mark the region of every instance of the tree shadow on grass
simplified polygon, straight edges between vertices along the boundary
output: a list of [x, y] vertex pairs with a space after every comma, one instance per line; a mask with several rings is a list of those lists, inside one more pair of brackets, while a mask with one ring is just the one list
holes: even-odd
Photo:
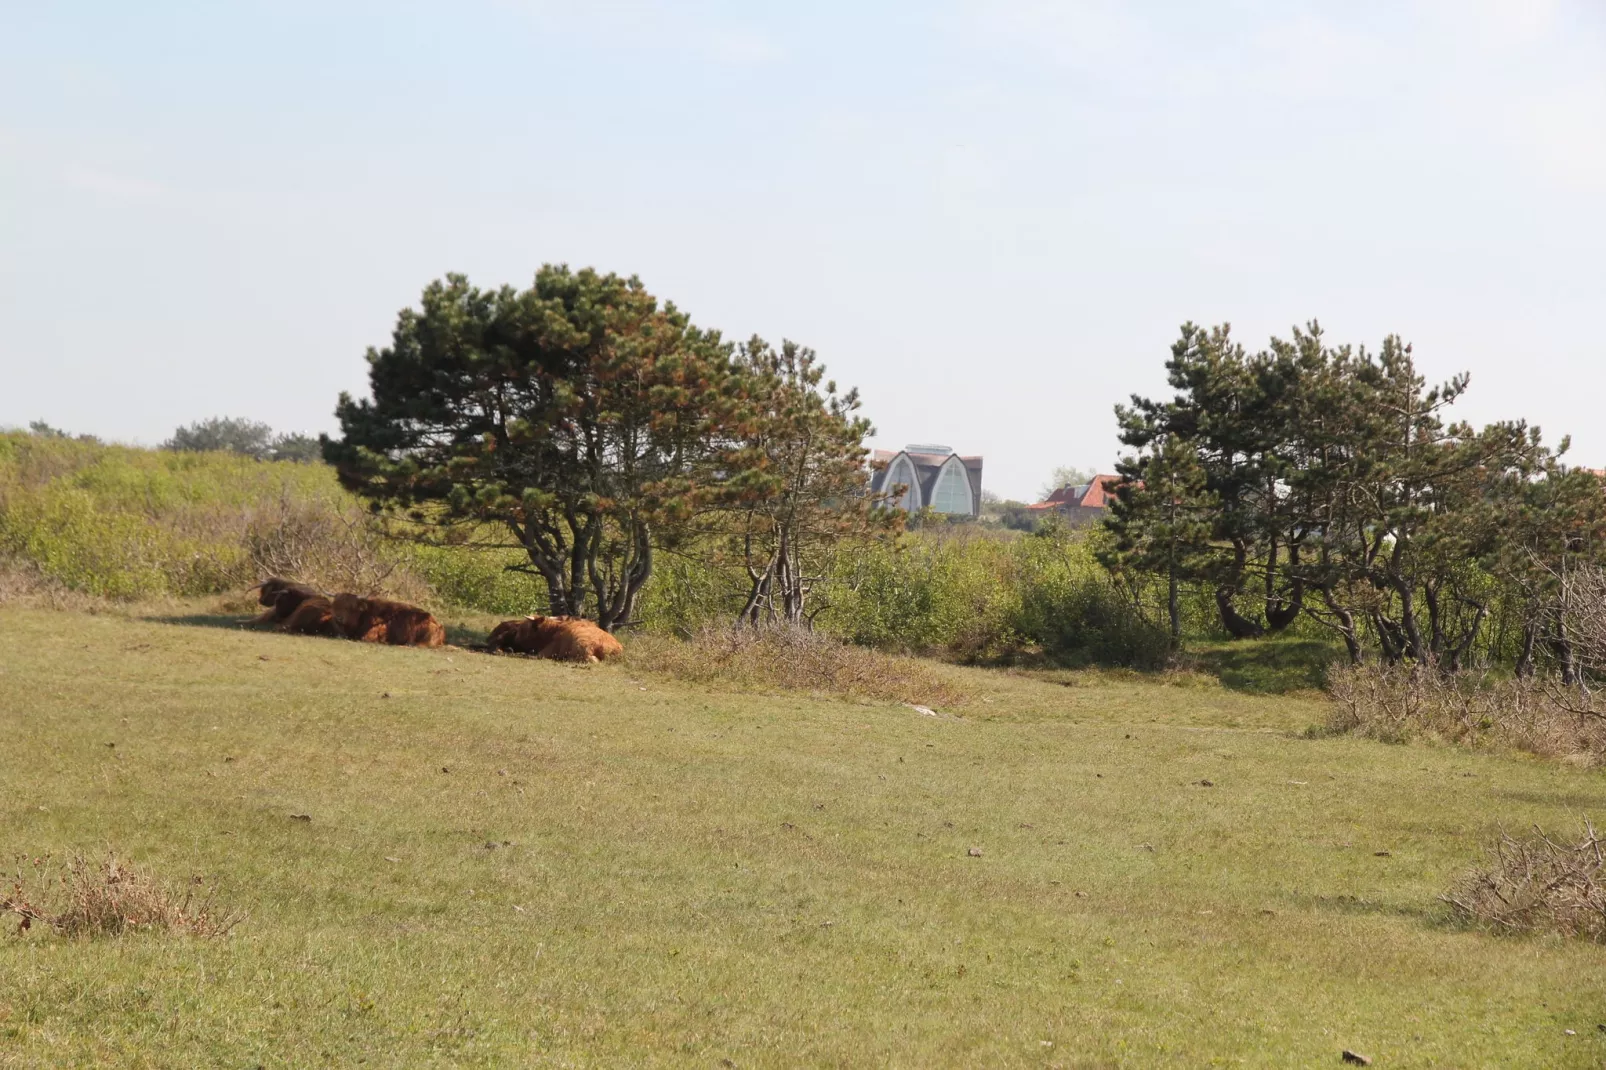
[[248, 619], [233, 615], [213, 614], [188, 614], [168, 616], [147, 616], [139, 619], [153, 623], [192, 627], [200, 627], [233, 630], [258, 631], [246, 626]]
[[1436, 899], [1427, 904], [1411, 904], [1374, 900], [1347, 894], [1333, 895], [1295, 894], [1290, 899], [1294, 907], [1315, 912], [1352, 916], [1373, 916], [1407, 918], [1428, 925], [1443, 925], [1448, 919], [1448, 913]]
[[1248, 693], [1275, 695], [1320, 690], [1324, 687], [1328, 668], [1342, 657], [1342, 651], [1331, 644], [1317, 639], [1291, 638], [1273, 638], [1205, 644], [1189, 649], [1189, 657], [1199, 670], [1214, 676], [1228, 689]]
[[1598, 813], [1606, 811], [1606, 790], [1595, 793], [1590, 793], [1566, 790], [1542, 791], [1500, 790], [1496, 794], [1501, 798], [1514, 802], [1589, 813]]
[[488, 635], [488, 630], [459, 623], [460, 624], [444, 624], [446, 635], [446, 641], [448, 645], [469, 649], [483, 648]]
[[[253, 627], [248, 624], [252, 618], [223, 614], [183, 614], [179, 615], [153, 615], [139, 618], [147, 622], [185, 627], [196, 627], [242, 631], [265, 635], [286, 634], [276, 628], [263, 626]], [[459, 623], [445, 625], [448, 645], [471, 650], [482, 649], [488, 635], [485, 629]]]

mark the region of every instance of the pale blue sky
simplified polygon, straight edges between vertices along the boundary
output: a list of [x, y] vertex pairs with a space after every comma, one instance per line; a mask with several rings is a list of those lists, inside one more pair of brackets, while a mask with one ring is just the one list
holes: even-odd
[[364, 347], [385, 342], [397, 310], [442, 272], [463, 271], [480, 284], [525, 283], [543, 260], [635, 273], [706, 326], [813, 344], [839, 380], [861, 386], [881, 445], [940, 441], [985, 456], [987, 488], [1029, 497], [1057, 462], [1108, 468], [1117, 452], [1111, 406], [1133, 391], [1160, 391], [1162, 360], [1181, 320], [1231, 321], [1249, 344], [1315, 315], [1336, 339], [1377, 343], [1388, 330], [1407, 335], [1431, 375], [1471, 371], [1470, 418], [1524, 417], [1575, 439], [1574, 462], [1606, 466], [1606, 8], [1602, 0], [1105, 0], [778, 4], [697, 2], [57, 3], [0, 0], [0, 426], [33, 420], [153, 444], [179, 423], [221, 413], [259, 418], [281, 429], [328, 430], [337, 391], [364, 389]]

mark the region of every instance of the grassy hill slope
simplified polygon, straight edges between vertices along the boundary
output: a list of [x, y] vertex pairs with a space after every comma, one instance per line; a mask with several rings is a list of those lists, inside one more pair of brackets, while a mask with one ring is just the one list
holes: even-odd
[[1562, 941], [1498, 939], [1452, 926], [1434, 899], [1502, 824], [1572, 830], [1579, 814], [1606, 812], [1603, 774], [1460, 751], [1299, 736], [1323, 715], [1319, 704], [1094, 675], [1045, 680], [965, 669], [978, 696], [961, 718], [821, 699], [696, 691], [622, 665], [586, 669], [451, 651], [393, 649], [117, 616], [0, 610], [0, 858], [110, 845], [178, 882], [201, 873], [250, 918], [224, 940], [151, 935], [89, 941], [32, 933], [0, 940], [0, 1065], [694, 1065], [1333, 1065], [1347, 1046], [1390, 1066], [1591, 1066], [1606, 1057], [1606, 949]]

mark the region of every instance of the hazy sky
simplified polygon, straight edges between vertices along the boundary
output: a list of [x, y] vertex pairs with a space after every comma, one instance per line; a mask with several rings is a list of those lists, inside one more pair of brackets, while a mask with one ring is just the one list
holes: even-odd
[[985, 487], [1030, 497], [1056, 463], [1109, 468], [1117, 452], [1112, 404], [1163, 387], [1162, 361], [1181, 321], [1231, 322], [1247, 344], [1317, 316], [1334, 339], [1376, 344], [1390, 330], [1408, 336], [1431, 376], [1470, 370], [1469, 418], [1525, 417], [1574, 440], [1574, 463], [1606, 466], [1606, 3], [1601, 0], [936, 0], [880, 3], [546, 2], [0, 3], [0, 426], [37, 419], [122, 440], [156, 443], [178, 424], [219, 413], [253, 417], [285, 430], [330, 430], [337, 392], [365, 389], [364, 348], [387, 341], [396, 311], [441, 273], [459, 270], [481, 285], [525, 284], [545, 260], [635, 274], [706, 326], [814, 345], [839, 381], [860, 385], [881, 446], [938, 441], [985, 457]]

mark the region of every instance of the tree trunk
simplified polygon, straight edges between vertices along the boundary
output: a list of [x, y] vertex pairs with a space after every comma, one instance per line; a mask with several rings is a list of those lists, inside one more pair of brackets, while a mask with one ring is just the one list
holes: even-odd
[[1290, 598], [1286, 603], [1280, 600], [1274, 604], [1268, 603], [1266, 614], [1266, 625], [1268, 631], [1275, 633], [1284, 631], [1296, 620], [1303, 608], [1304, 589], [1303, 580], [1295, 579], [1291, 587]]
[[1235, 590], [1228, 586], [1218, 586], [1215, 591], [1215, 599], [1223, 625], [1233, 639], [1258, 638], [1264, 634], [1264, 630], [1260, 623], [1238, 613], [1232, 603]]
[[1386, 663], [1390, 665], [1397, 664], [1406, 654], [1406, 643], [1403, 630], [1399, 623], [1384, 615], [1380, 609], [1374, 609], [1371, 614], [1374, 627], [1378, 634], [1380, 647]]
[[1179, 593], [1179, 586], [1175, 565], [1171, 564], [1168, 570], [1168, 612], [1171, 644], [1174, 651], [1181, 649], [1181, 623]]
[[1514, 671], [1517, 678], [1528, 679], [1534, 675], [1534, 658], [1540, 626], [1534, 621], [1529, 621], [1524, 624], [1521, 644]]
[[1233, 599], [1241, 589], [1243, 572], [1247, 559], [1247, 549], [1241, 541], [1234, 544], [1234, 564], [1230, 578], [1216, 587], [1215, 598], [1222, 625], [1233, 639], [1258, 638], [1264, 634], [1264, 628], [1260, 623], [1239, 613], [1233, 604]]
[[1359, 666], [1363, 660], [1363, 650], [1358, 636], [1353, 612], [1338, 602], [1329, 589], [1324, 586], [1321, 590], [1323, 602], [1336, 621], [1332, 626], [1340, 635], [1344, 642], [1351, 666]]
[[1401, 608], [1399, 624], [1404, 641], [1402, 652], [1419, 664], [1429, 659], [1431, 652], [1424, 642], [1415, 610], [1415, 600], [1414, 593], [1409, 583], [1401, 583], [1396, 586], [1396, 593], [1400, 596]]
[[1462, 669], [1465, 657], [1470, 650], [1487, 615], [1487, 605], [1477, 604], [1477, 610], [1473, 620], [1460, 640], [1450, 651], [1446, 670], [1451, 673], [1457, 673]]
[[1562, 683], [1567, 686], [1577, 682], [1578, 677], [1573, 648], [1565, 620], [1558, 614], [1554, 626], [1551, 644], [1559, 665]]

